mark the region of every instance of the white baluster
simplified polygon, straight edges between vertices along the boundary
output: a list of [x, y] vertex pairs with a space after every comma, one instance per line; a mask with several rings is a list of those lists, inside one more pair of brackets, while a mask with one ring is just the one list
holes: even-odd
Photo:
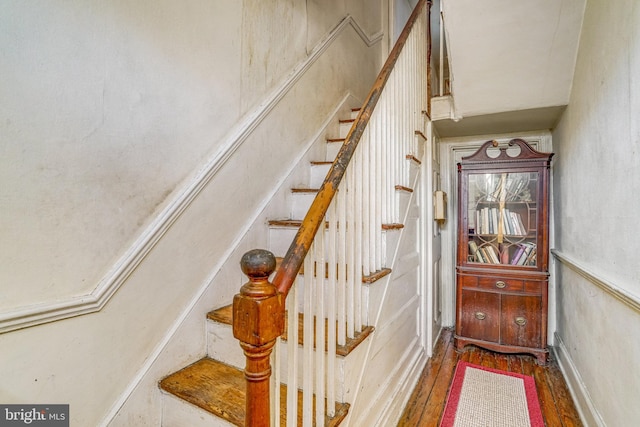
[[315, 339], [315, 415], [316, 425], [323, 423], [325, 411], [324, 401], [325, 395], [325, 383], [326, 379], [325, 368], [325, 302], [324, 291], [326, 267], [325, 254], [325, 243], [326, 229], [323, 222], [318, 230], [314, 243], [315, 249], [316, 271], [314, 276], [315, 304], [315, 337], [310, 337], [312, 347]]
[[[287, 324], [288, 329], [287, 338], [287, 352], [288, 356], [287, 375], [287, 427], [297, 427], [298, 395], [298, 343], [299, 339], [298, 334], [298, 287], [302, 279], [299, 275], [287, 297], [287, 311], [288, 309]], [[279, 402], [275, 403], [279, 406]], [[279, 425], [279, 422], [274, 425]]]
[[314, 370], [313, 355], [313, 302], [313, 280], [314, 262], [313, 255], [314, 244], [312, 244], [304, 263], [304, 300], [303, 345], [303, 426], [311, 426], [313, 418], [313, 374]]
[[336, 254], [337, 238], [338, 233], [337, 226], [336, 209], [337, 199], [334, 199], [329, 208], [327, 216], [329, 223], [328, 246], [328, 263], [327, 298], [327, 359], [327, 415], [331, 417], [335, 415], [336, 390], [335, 383], [335, 364], [336, 358], [332, 356], [336, 354], [336, 294], [337, 258]]

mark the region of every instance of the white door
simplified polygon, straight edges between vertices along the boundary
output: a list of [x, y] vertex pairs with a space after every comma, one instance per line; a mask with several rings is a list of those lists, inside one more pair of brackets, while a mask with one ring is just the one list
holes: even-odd
[[427, 134], [426, 148], [427, 152], [423, 172], [425, 184], [423, 188], [424, 201], [423, 205], [425, 209], [423, 220], [424, 226], [423, 230], [424, 254], [422, 262], [423, 268], [423, 279], [425, 283], [425, 296], [424, 303], [426, 307], [425, 314], [426, 339], [425, 346], [428, 356], [432, 355], [433, 346], [439, 335], [442, 323], [442, 268], [441, 264], [442, 258], [442, 241], [439, 223], [434, 220], [434, 192], [441, 189], [440, 157], [437, 139], [433, 133], [432, 125], [429, 121], [426, 126]]

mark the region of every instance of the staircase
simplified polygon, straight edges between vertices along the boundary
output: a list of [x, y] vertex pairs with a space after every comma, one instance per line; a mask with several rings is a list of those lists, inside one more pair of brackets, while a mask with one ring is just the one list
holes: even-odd
[[[207, 356], [160, 381], [159, 385], [163, 393], [163, 426], [245, 426], [245, 381], [243, 371], [245, 358], [238, 341], [232, 334], [232, 306], [228, 305], [208, 313], [206, 323]], [[279, 256], [284, 255], [323, 181], [359, 110], [354, 108], [349, 119], [340, 120], [340, 136], [326, 140], [326, 158], [310, 163], [310, 180], [308, 188], [291, 188], [290, 208], [291, 218], [272, 220], [268, 223], [269, 231], [270, 251]], [[340, 366], [339, 372], [343, 373], [357, 370], [349, 356], [374, 330], [373, 326], [366, 325], [344, 344], [336, 344], [337, 362]], [[333, 417], [326, 417], [324, 426], [337, 426], [346, 417], [349, 407], [349, 403], [338, 403]], [[385, 268], [362, 277], [366, 295], [370, 294], [368, 288], [391, 273], [391, 269]], [[281, 425], [286, 425], [286, 384], [281, 384], [281, 407], [280, 411]], [[340, 394], [344, 396], [344, 391], [357, 385], [347, 383], [348, 378], [339, 378]], [[304, 315], [300, 313], [298, 340], [301, 349], [303, 344]], [[386, 233], [398, 233], [403, 227], [399, 224], [384, 226]], [[396, 188], [400, 197], [407, 200], [413, 190], [407, 188]], [[410, 159], [416, 174], [419, 163], [416, 159]], [[281, 339], [286, 342], [288, 337], [287, 329]], [[285, 346], [282, 359], [287, 360]], [[238, 289], [243, 283], [238, 283]], [[303, 269], [300, 274], [305, 274]]]
[[[428, 43], [429, 25], [427, 0], [419, 1], [360, 110], [352, 110], [351, 116], [340, 121], [338, 138], [327, 139], [325, 158], [311, 162], [308, 185], [290, 190], [288, 218], [268, 221], [269, 251], [251, 250], [242, 257], [241, 266], [248, 279], [234, 298], [233, 306], [223, 307], [207, 314], [207, 356], [159, 382], [163, 395], [162, 426], [296, 426], [373, 425], [393, 423], [425, 355], [424, 325], [425, 296], [421, 255], [423, 201], [413, 191], [420, 186], [420, 163], [427, 139], [423, 133], [427, 129], [428, 81]], [[282, 257], [279, 266], [273, 254]]]

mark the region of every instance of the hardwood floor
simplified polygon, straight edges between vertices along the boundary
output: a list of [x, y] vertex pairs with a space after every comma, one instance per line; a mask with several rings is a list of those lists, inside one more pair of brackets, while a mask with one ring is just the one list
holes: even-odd
[[453, 330], [444, 329], [435, 348], [433, 356], [427, 363], [399, 422], [397, 427], [438, 427], [441, 418], [451, 380], [458, 360], [462, 360], [487, 367], [534, 376], [544, 421], [547, 427], [565, 427], [582, 426], [581, 422], [561, 372], [556, 362], [552, 360], [544, 367], [536, 365], [534, 356], [526, 355], [508, 355], [495, 353], [472, 346], [467, 346], [459, 355], [455, 350], [453, 344]]

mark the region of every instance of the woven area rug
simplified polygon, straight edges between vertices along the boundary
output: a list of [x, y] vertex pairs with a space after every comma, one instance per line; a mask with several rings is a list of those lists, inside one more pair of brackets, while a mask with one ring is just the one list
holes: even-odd
[[461, 361], [457, 364], [440, 427], [544, 427], [544, 424], [533, 377], [484, 367]]

